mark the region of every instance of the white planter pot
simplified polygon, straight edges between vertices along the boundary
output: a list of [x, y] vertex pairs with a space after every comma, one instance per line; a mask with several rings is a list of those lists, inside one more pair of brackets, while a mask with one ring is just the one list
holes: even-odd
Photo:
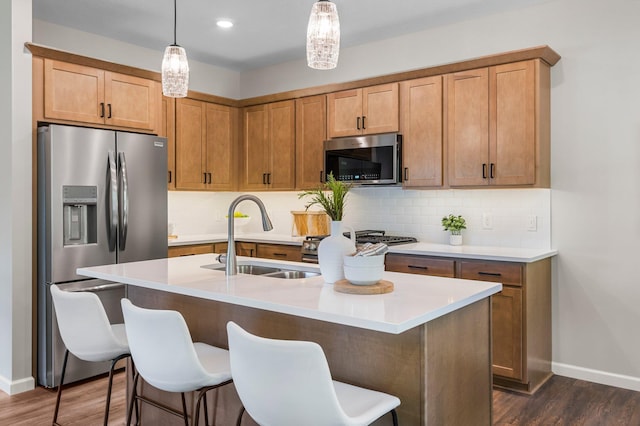
[[458, 235], [451, 234], [449, 237], [449, 238], [450, 245], [459, 246], [457, 245], [462, 245], [462, 235], [460, 234], [456, 234]]
[[318, 260], [321, 273], [326, 283], [332, 284], [344, 278], [344, 256], [355, 252], [355, 238], [352, 230], [352, 239], [346, 238], [343, 234], [343, 226], [341, 221], [331, 221], [331, 234], [329, 237], [322, 239], [318, 247]]

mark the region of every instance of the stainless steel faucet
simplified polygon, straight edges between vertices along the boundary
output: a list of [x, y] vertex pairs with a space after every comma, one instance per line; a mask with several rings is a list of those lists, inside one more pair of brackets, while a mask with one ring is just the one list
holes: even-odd
[[236, 206], [242, 201], [247, 200], [252, 200], [257, 204], [260, 210], [262, 218], [262, 223], [264, 231], [269, 231], [273, 229], [273, 226], [262, 201], [257, 196], [246, 194], [238, 197], [231, 203], [228, 213], [228, 247], [225, 265], [226, 265], [225, 270], [226, 275], [237, 275], [237, 266], [235, 245], [234, 236], [234, 215]]

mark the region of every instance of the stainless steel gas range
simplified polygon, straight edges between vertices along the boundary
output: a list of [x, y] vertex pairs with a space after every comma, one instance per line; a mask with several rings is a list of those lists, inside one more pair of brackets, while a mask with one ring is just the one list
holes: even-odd
[[[375, 230], [363, 230], [355, 232], [356, 240], [356, 244], [375, 243], [383, 243], [389, 246], [412, 243], [418, 242], [416, 238], [412, 237], [386, 235], [385, 231]], [[317, 250], [321, 240], [327, 236], [308, 236], [302, 243], [301, 251], [302, 255], [302, 261], [309, 263], [318, 263]], [[349, 232], [345, 232], [344, 235], [349, 237]]]

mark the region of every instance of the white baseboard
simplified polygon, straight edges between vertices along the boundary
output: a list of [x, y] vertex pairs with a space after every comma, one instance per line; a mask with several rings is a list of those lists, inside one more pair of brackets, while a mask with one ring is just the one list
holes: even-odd
[[552, 370], [554, 374], [597, 383], [636, 391], [640, 391], [640, 377], [636, 377], [612, 373], [604, 371], [596, 370], [560, 363], [552, 362]]
[[11, 381], [4, 376], [0, 376], [0, 390], [10, 395], [13, 395], [35, 389], [35, 381], [33, 377], [27, 377], [19, 380]]

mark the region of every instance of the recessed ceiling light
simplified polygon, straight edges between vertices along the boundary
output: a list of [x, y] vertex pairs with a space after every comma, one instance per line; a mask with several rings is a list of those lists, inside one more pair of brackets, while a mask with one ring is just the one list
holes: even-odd
[[233, 22], [231, 22], [230, 20], [222, 19], [221, 19], [216, 22], [216, 23], [218, 27], [223, 28], [229, 28], [233, 27]]

